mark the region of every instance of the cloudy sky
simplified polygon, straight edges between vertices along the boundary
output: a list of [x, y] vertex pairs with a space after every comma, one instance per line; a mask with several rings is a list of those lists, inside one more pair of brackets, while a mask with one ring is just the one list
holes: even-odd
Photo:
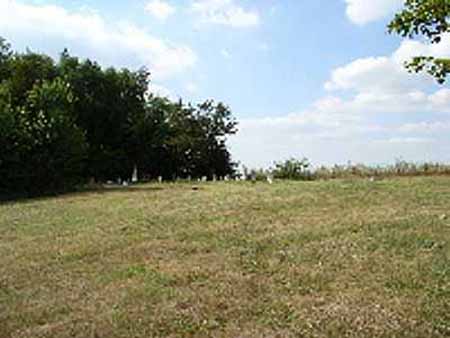
[[276, 160], [306, 156], [315, 164], [345, 163], [349, 161], [376, 164], [392, 163], [399, 158], [412, 161], [450, 161], [450, 86], [437, 86], [428, 76], [408, 74], [402, 67], [403, 62], [416, 53], [450, 56], [450, 36], [446, 36], [440, 45], [429, 46], [417, 41], [404, 40], [386, 33], [386, 24], [402, 4], [402, 0], [133, 0], [126, 1], [59, 0], [0, 0], [0, 34], [13, 44], [14, 49], [44, 52], [56, 57], [66, 47], [74, 54], [95, 59], [105, 66], [129, 67], [135, 69], [146, 65], [152, 72], [152, 90], [172, 98], [180, 97], [197, 102], [211, 97], [229, 104], [240, 123], [240, 132], [230, 140], [234, 158], [251, 167], [269, 166]]

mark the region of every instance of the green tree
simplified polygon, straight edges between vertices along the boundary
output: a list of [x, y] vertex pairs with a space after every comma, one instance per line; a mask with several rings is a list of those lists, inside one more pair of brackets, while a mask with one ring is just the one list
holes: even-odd
[[0, 37], [0, 177], [0, 194], [19, 194], [37, 195], [50, 191], [57, 191], [70, 189], [80, 182], [85, 182], [92, 177], [101, 182], [117, 178], [130, 178], [133, 168], [137, 165], [142, 176], [153, 178], [160, 176], [170, 179], [179, 177], [224, 176], [235, 171], [226, 143], [227, 136], [236, 132], [236, 123], [229, 108], [225, 104], [208, 101], [196, 106], [153, 96], [148, 93], [149, 74], [144, 68], [134, 72], [126, 69], [103, 68], [92, 60], [82, 60], [72, 56], [65, 50], [56, 64], [49, 56], [28, 52], [23, 54], [11, 52], [10, 46]]
[[235, 170], [235, 164], [231, 160], [231, 156], [226, 145], [227, 136], [237, 133], [237, 123], [233, 116], [229, 107], [220, 102], [216, 103], [212, 100], [207, 100], [197, 106], [197, 117], [200, 123], [200, 127], [203, 137], [201, 147], [198, 151], [198, 154], [202, 154], [199, 165], [203, 172], [203, 175], [210, 177], [214, 175], [221, 177], [228, 175], [233, 175]]
[[[389, 33], [396, 33], [404, 37], [415, 38], [420, 37], [432, 44], [437, 44], [441, 42], [443, 35], [450, 33], [450, 0], [406, 0], [404, 8], [401, 12], [397, 13], [388, 26]], [[437, 58], [427, 55], [418, 55], [405, 65], [409, 70], [417, 72], [425, 71], [434, 77], [441, 84], [445, 82], [447, 76], [450, 72], [450, 58]]]
[[132, 147], [131, 148], [136, 150], [135, 159], [140, 173], [144, 173], [145, 176], [154, 178], [161, 176], [167, 179], [171, 179], [175, 166], [170, 157], [171, 151], [167, 142], [169, 138], [170, 132], [169, 118], [178, 107], [178, 106], [166, 98], [150, 95], [146, 101], [144, 111], [134, 115], [132, 118], [130, 127]]
[[279, 179], [300, 180], [308, 180], [312, 178], [310, 171], [309, 173], [310, 164], [307, 158], [300, 160], [293, 158], [280, 163], [276, 163], [273, 171], [274, 177]]
[[142, 157], [133, 134], [133, 125], [145, 111], [145, 94], [147, 90], [149, 74], [144, 69], [136, 72], [125, 70], [118, 71], [112, 68], [104, 70], [95, 62], [89, 60], [81, 61], [75, 57], [71, 57], [68, 52], [64, 51], [60, 59], [58, 66], [59, 75], [70, 84], [77, 99], [75, 103], [76, 122], [85, 131], [89, 145], [88, 165], [86, 167], [86, 176], [93, 177], [100, 182], [120, 177], [125, 178], [130, 176], [134, 165]]
[[69, 85], [59, 78], [53, 80], [35, 84], [28, 93], [23, 106], [13, 107], [6, 97], [10, 95], [3, 85], [0, 101], [0, 143], [2, 150], [0, 157], [0, 171], [2, 178], [0, 189], [3, 193], [10, 191], [30, 195], [39, 195], [46, 192], [67, 190], [83, 180], [82, 173], [87, 146], [83, 132], [74, 122], [72, 109], [73, 97]]
[[10, 71], [10, 65], [12, 54], [12, 50], [11, 52], [10, 46], [6, 41], [6, 40], [1, 37], [0, 38], [0, 83], [4, 80], [9, 77]]
[[26, 99], [28, 92], [32, 89], [35, 84], [48, 80], [52, 80], [56, 78], [57, 74], [57, 70], [53, 60], [46, 55], [33, 53], [28, 51], [26, 54], [14, 54], [9, 62], [9, 76], [6, 80], [11, 94], [12, 105], [16, 106], [23, 105]]
[[25, 189], [32, 194], [39, 194], [48, 191], [68, 190], [76, 184], [82, 181], [82, 175], [87, 146], [84, 133], [75, 123], [73, 112], [73, 102], [74, 98], [69, 85], [61, 79], [58, 78], [52, 81], [46, 81], [35, 85], [28, 93], [25, 106], [21, 109], [20, 122], [24, 129], [24, 143], [30, 146], [24, 153], [22, 164], [25, 176], [29, 178]]

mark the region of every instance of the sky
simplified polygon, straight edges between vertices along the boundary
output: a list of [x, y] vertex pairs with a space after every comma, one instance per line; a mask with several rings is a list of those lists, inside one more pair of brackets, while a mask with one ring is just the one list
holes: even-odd
[[417, 54], [450, 57], [450, 35], [446, 35], [439, 45], [428, 45], [423, 41], [411, 41], [387, 33], [386, 24], [402, 6], [403, 0], [132, 0], [125, 1], [56, 0], [0, 0], [0, 34], [10, 42], [15, 50], [47, 53], [56, 58], [65, 47], [76, 56], [94, 59], [104, 66], [126, 67], [136, 70], [145, 65], [152, 74], [151, 92], [174, 99], [180, 98], [197, 103], [211, 98], [228, 104], [239, 123], [239, 132], [228, 140], [234, 160], [249, 167], [268, 167], [284, 159], [306, 157], [315, 165], [343, 163], [388, 164], [397, 160], [450, 162], [450, 87], [437, 85], [434, 80], [423, 74], [410, 74], [402, 67], [405, 61]]

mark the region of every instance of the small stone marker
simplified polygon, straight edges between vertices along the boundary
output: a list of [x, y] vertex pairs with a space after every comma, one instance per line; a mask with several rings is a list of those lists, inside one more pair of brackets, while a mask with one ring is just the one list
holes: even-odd
[[137, 183], [138, 181], [138, 170], [136, 165], [135, 164], [132, 176], [132, 183]]

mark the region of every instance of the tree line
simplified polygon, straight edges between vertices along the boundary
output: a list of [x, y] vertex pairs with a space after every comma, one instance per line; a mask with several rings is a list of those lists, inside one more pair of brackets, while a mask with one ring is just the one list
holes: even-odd
[[73, 57], [66, 49], [56, 61], [47, 55], [30, 52], [21, 53], [13, 52], [10, 45], [0, 37], [0, 195], [7, 196], [13, 194], [37, 195], [52, 191], [66, 191], [90, 180], [98, 182], [129, 178], [136, 166], [141, 178], [153, 179], [160, 176], [166, 179], [206, 177], [233, 175], [235, 167], [226, 144], [227, 136], [237, 132], [237, 123], [227, 105], [209, 100], [197, 105], [180, 101], [175, 102], [148, 93], [150, 74], [145, 68], [133, 72], [127, 69], [103, 68], [95, 61]]

